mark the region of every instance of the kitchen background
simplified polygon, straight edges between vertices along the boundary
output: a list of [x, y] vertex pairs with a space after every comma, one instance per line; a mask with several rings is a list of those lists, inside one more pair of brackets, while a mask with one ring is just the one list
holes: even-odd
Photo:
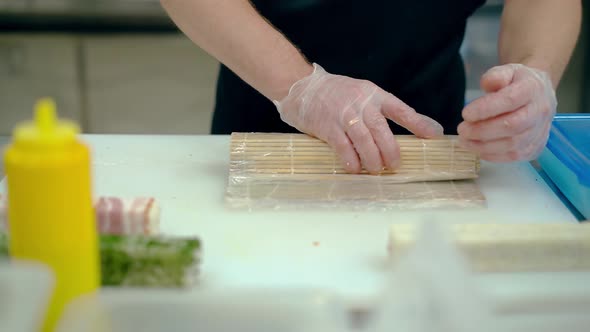
[[[60, 115], [80, 122], [85, 133], [184, 134], [208, 134], [211, 117], [218, 63], [180, 34], [161, 8], [158, 0], [0, 0], [0, 136], [8, 136], [17, 122], [30, 117], [33, 103], [39, 96], [53, 96], [57, 99]], [[468, 72], [467, 100], [477, 97], [480, 74], [497, 62], [496, 45], [502, 1], [491, 1], [469, 20], [468, 31], [462, 51]], [[590, 92], [590, 64], [589, 27], [587, 23], [578, 46], [558, 92], [561, 112], [590, 112]], [[585, 7], [585, 17], [589, 17]]]

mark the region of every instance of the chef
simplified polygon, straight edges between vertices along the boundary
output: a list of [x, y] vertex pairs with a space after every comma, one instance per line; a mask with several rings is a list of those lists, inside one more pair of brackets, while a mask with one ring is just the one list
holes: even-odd
[[531, 160], [541, 152], [547, 140], [551, 121], [557, 106], [555, 91], [576, 43], [581, 23], [581, 0], [505, 0], [498, 49], [501, 65], [489, 69], [480, 80], [485, 95], [464, 106], [465, 82], [464, 66], [459, 51], [465, 33], [466, 21], [486, 0], [364, 0], [162, 0], [163, 6], [182, 31], [193, 41], [221, 62], [212, 129], [212, 134], [229, 134], [233, 132], [302, 132], [324, 140], [337, 152], [347, 172], [356, 173], [363, 167], [372, 173], [396, 168], [400, 161], [400, 149], [393, 135], [410, 133], [427, 138], [458, 133], [461, 145], [478, 153], [482, 159], [494, 162]]

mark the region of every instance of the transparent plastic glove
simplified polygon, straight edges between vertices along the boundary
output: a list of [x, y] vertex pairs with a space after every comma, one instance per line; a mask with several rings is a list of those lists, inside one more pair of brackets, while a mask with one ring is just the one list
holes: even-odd
[[481, 87], [487, 94], [468, 105], [463, 111], [464, 122], [459, 125], [458, 130], [461, 146], [479, 153], [482, 159], [495, 162], [501, 162], [522, 161], [535, 159], [542, 151], [548, 139], [551, 122], [556, 111], [557, 103], [555, 92], [548, 73], [519, 64], [509, 64], [492, 68], [482, 76]]
[[287, 97], [275, 103], [283, 121], [302, 132], [318, 138], [328, 143], [336, 152], [342, 161], [344, 167], [348, 172], [357, 173], [361, 171], [361, 165], [371, 173], [378, 173], [386, 167], [394, 170], [400, 164], [400, 149], [387, 123], [386, 118], [390, 119], [420, 137], [428, 138], [443, 135], [443, 127], [435, 121], [418, 113], [391, 94], [386, 92], [371, 82], [327, 73], [321, 66], [314, 64], [314, 73], [295, 83], [291, 88]]

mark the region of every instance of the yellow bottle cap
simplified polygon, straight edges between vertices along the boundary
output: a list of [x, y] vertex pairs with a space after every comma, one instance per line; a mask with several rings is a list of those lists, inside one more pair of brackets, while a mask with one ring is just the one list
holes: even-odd
[[79, 132], [79, 128], [75, 123], [68, 121], [58, 119], [56, 113], [56, 106], [54, 101], [49, 98], [43, 98], [36, 103], [35, 110], [35, 116], [33, 121], [20, 124], [15, 129], [13, 135], [15, 145], [32, 148], [40, 148], [66, 144], [75, 141], [76, 136]]

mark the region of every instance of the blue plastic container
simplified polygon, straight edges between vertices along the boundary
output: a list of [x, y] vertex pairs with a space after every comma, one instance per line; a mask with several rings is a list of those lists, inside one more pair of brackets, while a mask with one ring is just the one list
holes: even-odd
[[590, 114], [558, 114], [554, 119], [547, 145], [539, 159], [541, 165], [544, 171], [566, 197], [586, 219], [590, 219]]

